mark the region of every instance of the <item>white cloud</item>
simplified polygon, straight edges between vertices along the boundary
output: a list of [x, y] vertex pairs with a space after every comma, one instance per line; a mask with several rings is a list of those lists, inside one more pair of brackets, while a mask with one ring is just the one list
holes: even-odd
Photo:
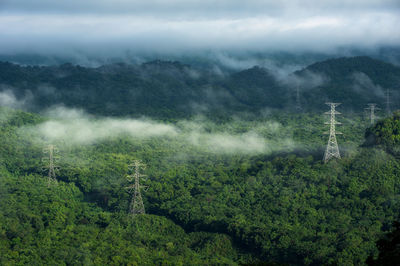
[[[197, 149], [213, 153], [232, 154], [262, 154], [269, 153], [280, 150], [288, 150], [292, 149], [296, 146], [290, 137], [286, 137], [276, 133], [284, 131], [281, 125], [275, 122], [271, 122], [256, 126], [252, 130], [243, 132], [235, 132], [235, 128], [230, 128], [228, 133], [228, 128], [224, 126], [222, 130], [214, 124], [204, 120], [194, 121], [181, 121], [176, 124], [170, 124], [158, 122], [147, 119], [123, 119], [106, 117], [100, 118], [92, 117], [80, 110], [61, 107], [57, 107], [47, 112], [48, 120], [35, 126], [31, 126], [21, 129], [21, 133], [36, 137], [37, 141], [55, 143], [61, 142], [67, 145], [86, 145], [124, 136], [139, 139], [157, 138], [191, 146]], [[264, 133], [272, 137], [267, 138], [263, 137]], [[215, 128], [212, 132], [205, 128]]]
[[400, 36], [397, 32], [400, 22], [400, 5], [395, 1], [281, 1], [262, 1], [258, 0], [248, 1], [163, 1], [159, 0], [143, 1], [78, 1], [34, 1], [7, 1], [3, 2], [3, 10], [0, 17], [0, 53], [7, 54], [33, 52], [47, 54], [81, 54], [117, 56], [129, 51], [133, 53], [182, 53], [202, 50], [253, 51], [328, 51], [345, 46], [368, 48], [384, 45], [400, 45]]
[[58, 141], [64, 141], [71, 144], [91, 144], [111, 138], [126, 135], [139, 138], [145, 138], [167, 136], [175, 136], [178, 130], [173, 126], [156, 122], [149, 120], [109, 118], [95, 118], [88, 115], [83, 110], [70, 109], [63, 107], [57, 107], [47, 112], [47, 115], [54, 118], [36, 126], [33, 130], [46, 140], [51, 142]]
[[269, 153], [280, 150], [291, 150], [295, 147], [295, 143], [289, 138], [270, 140], [265, 139], [258, 134], [251, 131], [236, 135], [234, 135], [227, 133], [202, 133], [194, 131], [189, 134], [187, 139], [191, 144], [205, 149], [214, 153], [234, 153], [257, 154], [262, 154]]

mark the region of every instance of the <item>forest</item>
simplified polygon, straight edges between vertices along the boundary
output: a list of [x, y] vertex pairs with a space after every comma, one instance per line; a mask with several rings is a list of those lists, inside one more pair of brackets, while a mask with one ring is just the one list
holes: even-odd
[[19, 108], [23, 102], [23, 107], [30, 111], [39, 112], [56, 105], [63, 105], [70, 108], [84, 109], [92, 115], [137, 117], [144, 116], [165, 120], [188, 119], [200, 113], [212, 119], [230, 117], [247, 113], [260, 115], [271, 110], [282, 110], [295, 112], [296, 98], [296, 90], [300, 91], [300, 101], [304, 110], [308, 112], [321, 112], [325, 110], [324, 102], [334, 101], [343, 103], [341, 109], [350, 112], [361, 112], [366, 105], [372, 102], [384, 107], [386, 100], [385, 96], [388, 89], [393, 103], [399, 100], [400, 81], [400, 68], [390, 63], [365, 56], [357, 56], [331, 59], [314, 63], [293, 72], [257, 66], [239, 71], [230, 69], [218, 69], [185, 64], [180, 62], [156, 60], [140, 64], [110, 64], [97, 67], [87, 67], [69, 64], [42, 66], [19, 65], [8, 62], [0, 62], [0, 92], [11, 94], [20, 100], [12, 106]]
[[[14, 101], [13, 106], [0, 108], [0, 247], [0, 265], [293, 265], [387, 265], [399, 260], [400, 160], [400, 111], [387, 114], [382, 109], [373, 124], [363, 111], [366, 103], [375, 100], [383, 109], [385, 88], [390, 88], [393, 101], [397, 98], [396, 81], [400, 76], [398, 67], [365, 57], [328, 60], [314, 64], [294, 74], [303, 86], [320, 71], [325, 78], [316, 82], [302, 97], [303, 110], [297, 112], [289, 108], [294, 102], [290, 84], [284, 84], [259, 66], [218, 79], [211, 72], [195, 79], [187, 78], [188, 67], [178, 63], [153, 62], [139, 66], [107, 66], [94, 70], [72, 65], [54, 67], [19, 66], [8, 63], [0, 64], [1, 93]], [[337, 129], [344, 134], [337, 137], [342, 157], [324, 164], [322, 160], [328, 136], [323, 134], [329, 129], [324, 112], [329, 111], [323, 100], [333, 98], [344, 103], [336, 109], [341, 113], [336, 119], [342, 123]], [[128, 212], [132, 195], [125, 189], [128, 185], [129, 164], [138, 159], [145, 164], [142, 193], [146, 214], [133, 216]], [[55, 161], [57, 182], [48, 185], [44, 148], [51, 144], [57, 146]], [[204, 108], [195, 114], [180, 103], [193, 101], [198, 95]], [[206, 92], [224, 95], [225, 102], [215, 102], [205, 98]], [[146, 89], [142, 91], [132, 90], [122, 95], [119, 90], [127, 90], [130, 83]], [[134, 105], [128, 96], [136, 92], [143, 105]], [[376, 92], [375, 96], [355, 98], [369, 90]], [[90, 98], [96, 86], [106, 88]], [[246, 85], [254, 94], [243, 95]], [[180, 74], [165, 74], [171, 67]], [[170, 92], [179, 79], [176, 93]], [[182, 95], [179, 90], [192, 88]], [[34, 96], [30, 101], [28, 87]], [[349, 77], [340, 82], [339, 76]]]

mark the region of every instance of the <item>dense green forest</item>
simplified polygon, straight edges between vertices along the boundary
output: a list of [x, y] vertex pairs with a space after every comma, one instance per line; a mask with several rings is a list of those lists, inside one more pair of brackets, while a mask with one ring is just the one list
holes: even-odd
[[[361, 115], [345, 112], [337, 119], [343, 123], [340, 129], [344, 134], [338, 138], [343, 158], [325, 164], [321, 161], [327, 138], [323, 133], [327, 128], [324, 116], [318, 113], [294, 113], [272, 111], [260, 116], [246, 113], [239, 117], [221, 117], [210, 120], [204, 117], [161, 120], [96, 117], [63, 109], [43, 116], [1, 107], [0, 229], [0, 265], [46, 264], [77, 265], [227, 265], [264, 263], [298, 265], [360, 265], [388, 257], [375, 242], [394, 232], [393, 223], [399, 217], [400, 201], [400, 161], [398, 154], [400, 127], [400, 114], [395, 114], [372, 125]], [[131, 217], [128, 213], [130, 197], [126, 190], [128, 166], [133, 159], [141, 159], [147, 166], [143, 183], [149, 188], [142, 193], [147, 214]], [[50, 143], [57, 145], [59, 152], [56, 162], [60, 169], [57, 173], [58, 183], [47, 187], [47, 173], [43, 172], [42, 149]]]
[[[23, 66], [4, 62], [0, 64], [0, 104], [7, 106], [0, 109], [0, 265], [6, 265], [234, 265], [380, 265], [398, 260], [398, 225], [400, 202], [400, 112], [388, 113], [378, 109], [378, 121], [372, 125], [363, 109], [367, 103], [374, 102], [383, 109], [389, 90], [392, 110], [399, 97], [400, 67], [367, 57], [332, 59], [315, 63], [297, 71], [283, 76], [275, 71], [256, 66], [242, 71], [219, 72], [205, 68], [197, 68], [177, 62], [153, 61], [139, 65], [115, 64], [92, 68], [69, 64], [57, 66]], [[337, 109], [341, 114], [336, 118], [343, 124], [337, 129], [344, 134], [337, 137], [343, 159], [322, 163], [328, 128], [325, 101], [343, 102]], [[133, 217], [128, 212], [132, 196], [127, 189], [130, 162], [140, 160], [147, 165], [142, 183], [147, 189], [142, 191], [146, 214]], [[51, 144], [57, 147], [55, 158], [57, 182], [48, 186], [44, 148]], [[295, 109], [298, 102], [303, 109]]]

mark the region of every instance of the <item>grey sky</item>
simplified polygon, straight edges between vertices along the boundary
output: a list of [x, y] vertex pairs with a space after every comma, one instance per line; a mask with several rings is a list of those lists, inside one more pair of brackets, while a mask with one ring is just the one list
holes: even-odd
[[53, 55], [81, 53], [81, 54], [117, 56], [128, 51], [135, 54], [146, 53], [185, 53], [204, 50], [233, 51], [331, 51], [339, 47], [375, 48], [381, 46], [398, 46], [400, 42], [400, 0], [355, 0], [351, 1], [339, 0], [334, 1], [302, 0], [265, 1], [257, 0], [139, 0], [58, 0], [0, 0], [0, 54], [31, 53], [49, 54]]

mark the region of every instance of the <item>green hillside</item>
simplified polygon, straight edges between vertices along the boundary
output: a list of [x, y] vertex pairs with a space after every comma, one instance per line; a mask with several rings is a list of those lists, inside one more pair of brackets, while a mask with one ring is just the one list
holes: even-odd
[[[166, 124], [179, 128], [176, 134], [146, 136], [115, 135], [92, 142], [83, 141], [83, 137], [74, 140], [74, 131], [80, 131], [66, 118], [61, 118], [62, 125], [69, 125], [74, 129], [61, 138], [49, 139], [52, 135], [43, 135], [45, 125], [58, 125], [55, 119], [3, 108], [1, 112], [2, 121], [0, 134], [3, 141], [0, 151], [2, 160], [0, 184], [0, 262], [5, 265], [40, 264], [191, 265], [227, 265], [268, 262], [296, 265], [363, 265], [369, 256], [377, 256], [378, 252], [375, 242], [391, 229], [392, 222], [399, 217], [400, 199], [400, 160], [376, 146], [358, 148], [364, 141], [363, 136], [366, 125], [359, 119], [355, 126], [348, 122], [343, 125], [344, 136], [338, 138], [344, 159], [321, 164], [321, 149], [325, 143], [323, 119], [312, 114], [275, 114], [252, 121], [233, 120], [219, 124], [209, 121], [190, 120]], [[140, 158], [147, 166], [143, 183], [149, 189], [142, 193], [147, 214], [132, 218], [128, 213], [130, 197], [125, 188], [129, 162]], [[51, 140], [59, 149], [58, 165], [62, 168], [57, 172], [58, 184], [48, 187], [46, 172], [42, 171], [42, 150]], [[262, 150], [251, 144], [260, 138], [268, 143]], [[95, 126], [103, 120], [91, 118], [84, 123]], [[387, 131], [379, 122], [373, 131]], [[105, 120], [112, 126], [120, 120]], [[223, 140], [231, 140], [226, 144], [222, 145]], [[342, 122], [349, 121], [343, 116]]]

